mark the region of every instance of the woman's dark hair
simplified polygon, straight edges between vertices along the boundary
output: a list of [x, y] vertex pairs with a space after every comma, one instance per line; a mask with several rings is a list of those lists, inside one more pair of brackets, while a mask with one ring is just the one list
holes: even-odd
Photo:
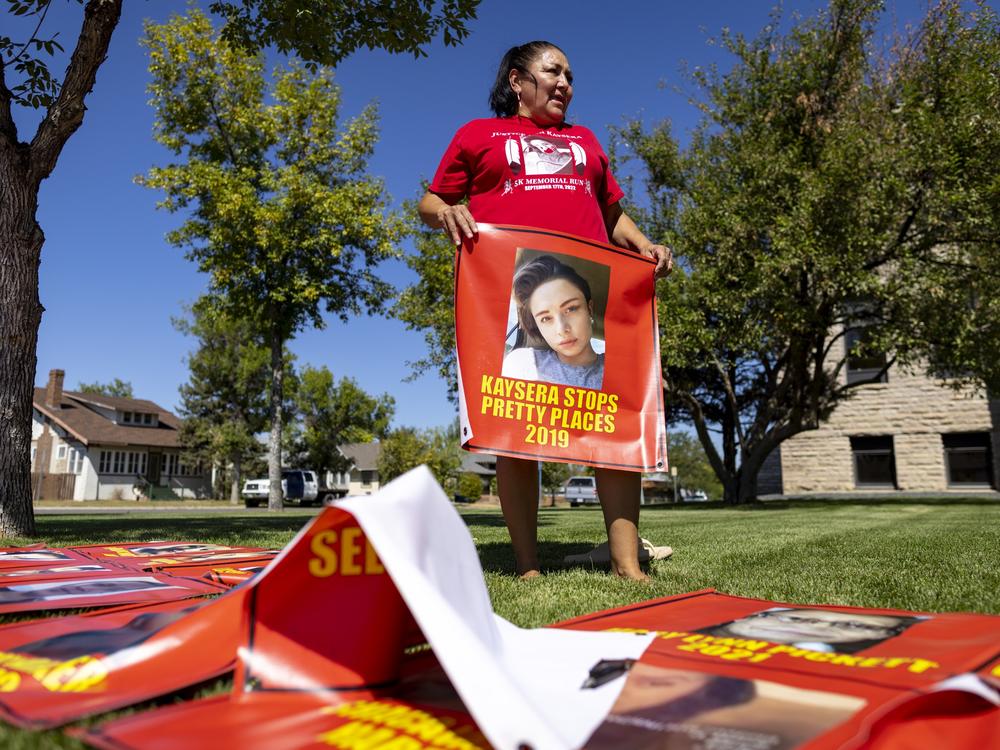
[[[898, 620], [897, 624], [886, 628], [890, 633], [883, 638], [859, 639], [854, 641], [836, 642], [817, 641], [821, 643], [827, 643], [835, 653], [853, 654], [876, 646], [888, 639], [899, 635], [913, 625], [927, 618], [918, 616], [889, 615]], [[777, 608], [753, 613], [727, 622], [693, 631], [697, 633], [706, 634], [718, 637], [744, 637], [737, 635], [730, 630], [730, 626], [737, 622], [741, 623], [751, 618], [764, 618], [773, 616], [778, 611], [788, 611], [796, 608]], [[800, 642], [804, 642], [808, 639], [804, 638]], [[764, 637], [758, 640], [766, 640]]]
[[510, 117], [518, 113], [518, 99], [516, 93], [511, 88], [509, 79], [511, 70], [516, 70], [527, 73], [529, 64], [548, 48], [562, 51], [558, 46], [543, 40], [536, 40], [509, 49], [502, 58], [498, 70], [496, 79], [489, 95], [489, 104], [492, 111], [499, 117]]
[[519, 325], [527, 336], [527, 342], [530, 346], [543, 348], [547, 346], [537, 327], [529, 305], [530, 297], [538, 286], [554, 279], [563, 279], [574, 285], [583, 293], [585, 300], [589, 303], [592, 298], [591, 288], [587, 281], [577, 270], [549, 255], [541, 255], [517, 269], [513, 279], [513, 295], [516, 302]]
[[722, 676], [712, 676], [705, 684], [693, 692], [656, 707], [637, 712], [636, 713], [661, 722], [677, 722], [686, 720], [714, 710], [743, 704], [752, 701], [756, 695], [756, 688], [753, 681]]

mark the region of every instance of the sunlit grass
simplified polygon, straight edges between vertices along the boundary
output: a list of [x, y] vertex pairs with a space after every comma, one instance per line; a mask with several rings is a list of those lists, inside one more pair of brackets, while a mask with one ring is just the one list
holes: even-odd
[[[743, 596], [798, 603], [839, 604], [931, 611], [1000, 612], [1000, 502], [944, 499], [921, 501], [768, 503], [739, 509], [702, 505], [643, 509], [640, 533], [659, 545], [668, 544], [676, 550], [672, 559], [652, 564], [650, 585], [617, 580], [603, 571], [562, 567], [563, 556], [585, 551], [605, 537], [599, 508], [541, 509], [539, 519], [540, 550], [545, 576], [525, 582], [515, 579], [507, 534], [498, 509], [461, 509], [477, 544], [495, 610], [521, 626], [536, 626], [645, 599], [707, 588]], [[107, 542], [177, 539], [275, 548], [285, 545], [307, 520], [310, 513], [296, 510], [278, 514], [262, 512], [219, 514], [178, 513], [107, 516], [40, 516], [37, 520], [41, 540], [54, 546]], [[59, 732], [27, 732], [0, 726], [0, 748], [30, 750], [84, 747]], [[21, 544], [30, 540], [3, 540], [0, 545]], [[216, 692], [228, 687], [224, 681], [210, 688]]]

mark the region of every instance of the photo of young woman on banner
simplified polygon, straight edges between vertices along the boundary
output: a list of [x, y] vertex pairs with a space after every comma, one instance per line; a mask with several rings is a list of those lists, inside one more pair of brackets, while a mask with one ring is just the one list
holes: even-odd
[[652, 261], [620, 248], [549, 231], [479, 224], [479, 238], [459, 252], [456, 271], [456, 337], [458, 353], [463, 448], [517, 457], [531, 457], [637, 471], [661, 470], [667, 465]]

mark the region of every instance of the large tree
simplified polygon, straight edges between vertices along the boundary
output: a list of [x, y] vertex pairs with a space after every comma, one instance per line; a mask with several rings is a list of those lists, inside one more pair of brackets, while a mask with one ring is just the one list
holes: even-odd
[[461, 461], [457, 425], [446, 428], [434, 428], [426, 430], [420, 430], [410, 427], [402, 427], [391, 431], [382, 442], [378, 462], [379, 482], [383, 484], [400, 475], [420, 465], [427, 465], [438, 483], [446, 487], [452, 484]]
[[414, 362], [407, 363], [412, 367], [412, 379], [430, 371], [448, 385], [448, 398], [454, 402], [457, 397], [457, 376], [455, 355], [454, 290], [453, 272], [455, 253], [454, 243], [440, 230], [431, 230], [417, 217], [415, 205], [407, 205], [406, 212], [409, 228], [414, 241], [415, 252], [405, 257], [405, 262], [417, 274], [417, 280], [402, 291], [390, 313], [405, 324], [408, 329], [423, 332], [428, 354]]
[[124, 381], [118, 378], [114, 378], [113, 380], [106, 383], [102, 383], [98, 381], [90, 383], [80, 382], [77, 387], [78, 392], [96, 394], [114, 397], [130, 398], [134, 397], [133, 387], [130, 381]]
[[395, 400], [388, 394], [373, 396], [362, 389], [354, 379], [342, 377], [338, 382], [326, 365], [319, 368], [306, 366], [298, 373], [298, 386], [295, 399], [302, 426], [299, 442], [303, 464], [323, 475], [327, 471], [342, 471], [349, 468], [349, 462], [338, 449], [344, 443], [369, 442], [385, 438], [389, 431], [389, 425], [395, 410]]
[[261, 447], [256, 435], [266, 429], [268, 410], [267, 392], [270, 376], [270, 352], [254, 322], [228, 314], [213, 297], [203, 297], [190, 307], [186, 317], [173, 321], [178, 330], [197, 339], [198, 345], [188, 358], [189, 381], [180, 387], [181, 402], [179, 411], [182, 417], [181, 442], [186, 451], [209, 463], [224, 468], [230, 480], [230, 500], [233, 505], [240, 502], [242, 466], [260, 453]]
[[234, 314], [250, 317], [262, 331], [271, 356], [269, 451], [270, 509], [281, 509], [281, 437], [284, 426], [284, 345], [305, 326], [324, 327], [324, 311], [346, 321], [351, 314], [380, 311], [392, 288], [374, 273], [379, 262], [394, 255], [401, 223], [386, 211], [387, 198], [381, 181], [367, 174], [366, 166], [377, 139], [377, 114], [373, 105], [339, 127], [340, 92], [328, 67], [312, 73], [296, 62], [277, 67], [268, 86], [262, 55], [251, 55], [218, 37], [205, 14], [192, 10], [161, 25], [148, 24], [144, 44], [149, 47], [152, 103], [157, 112], [154, 137], [181, 159], [173, 164], [152, 168], [141, 183], [166, 193], [159, 205], [169, 211], [186, 211], [186, 220], [167, 236], [209, 275], [212, 290]]
[[[38, 296], [38, 272], [44, 235], [36, 219], [40, 183], [52, 173], [64, 145], [83, 122], [86, 97], [95, 83], [97, 71], [106, 60], [109, 44], [122, 12], [122, 0], [77, 0], [82, 7], [82, 25], [61, 81], [49, 71], [50, 60], [63, 49], [43, 23], [52, 0], [11, 0], [0, 40], [0, 339], [5, 343], [0, 349], [0, 534], [21, 535], [34, 534], [30, 474], [31, 410], [38, 330], [43, 309]], [[459, 43], [468, 33], [465, 24], [474, 18], [478, 0], [343, 0], [305, 5], [287, 0], [234, 2], [214, 1], [207, 7], [226, 18], [225, 34], [250, 52], [271, 45], [284, 52], [296, 51], [310, 64], [334, 65], [358, 47], [380, 47], [396, 52], [419, 54], [439, 33], [446, 44]], [[13, 105], [45, 110], [45, 115], [29, 140], [22, 140], [13, 113]]]
[[[648, 131], [635, 123], [621, 134], [646, 168], [651, 198], [649, 229], [674, 246], [681, 268], [661, 288], [661, 330], [667, 400], [674, 419], [692, 423], [731, 503], [754, 498], [760, 465], [786, 439], [817, 426], [861, 385], [876, 380], [893, 364], [955, 374], [983, 387], [998, 388], [1000, 212], [1000, 38], [996, 15], [983, 5], [968, 15], [950, 0], [933, 7], [912, 35], [883, 46], [873, 36], [881, 5], [869, 0], [834, 0], [828, 9], [782, 33], [775, 22], [754, 40], [726, 34], [721, 43], [736, 57], [732, 69], [695, 72], [704, 120], [688, 147], [681, 150], [665, 124]], [[879, 363], [866, 379], [845, 378], [851, 357]]]

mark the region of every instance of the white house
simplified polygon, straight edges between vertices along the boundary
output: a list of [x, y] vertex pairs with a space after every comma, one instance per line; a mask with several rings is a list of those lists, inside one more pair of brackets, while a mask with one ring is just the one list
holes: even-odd
[[211, 495], [210, 477], [202, 467], [183, 460], [179, 439], [180, 419], [149, 400], [112, 397], [63, 390], [64, 370], [51, 370], [46, 388], [34, 388], [31, 461], [35, 498], [84, 500], [186, 497], [206, 497]]
[[377, 492], [380, 486], [378, 470], [378, 461], [382, 446], [377, 441], [368, 443], [352, 443], [338, 446], [341, 453], [351, 461], [351, 467], [349, 471], [338, 474], [331, 474], [328, 478], [328, 486], [344, 489], [348, 495], [369, 495]]

